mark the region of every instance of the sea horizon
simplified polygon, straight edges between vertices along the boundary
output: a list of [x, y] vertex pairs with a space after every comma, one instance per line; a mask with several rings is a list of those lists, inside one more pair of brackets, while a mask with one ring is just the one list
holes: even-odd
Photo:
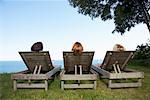
[[[22, 60], [3, 60], [5, 61], [1, 60], [0, 63], [0, 74], [5, 73], [13, 73], [21, 71], [27, 70], [27, 68], [25, 64]], [[63, 60], [52, 60], [52, 64], [55, 65], [61, 65], [62, 70], [63, 68]], [[99, 59], [95, 59], [92, 61], [92, 65], [94, 65], [102, 62], [103, 61]]]

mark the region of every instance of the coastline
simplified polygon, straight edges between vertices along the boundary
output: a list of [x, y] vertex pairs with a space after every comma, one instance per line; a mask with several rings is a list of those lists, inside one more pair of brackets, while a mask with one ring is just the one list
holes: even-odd
[[[0, 61], [0, 74], [7, 73], [13, 73], [25, 70], [27, 70], [27, 68], [23, 61], [19, 60], [21, 61]], [[63, 68], [63, 60], [52, 60], [53, 65], [61, 65], [62, 67], [60, 68]], [[102, 62], [102, 60], [94, 59], [92, 63], [92, 65], [94, 65]]]

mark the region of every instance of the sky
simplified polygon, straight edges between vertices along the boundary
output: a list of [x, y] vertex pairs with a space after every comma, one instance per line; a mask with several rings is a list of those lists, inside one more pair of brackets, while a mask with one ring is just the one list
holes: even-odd
[[150, 33], [149, 33], [146, 25], [142, 24], [137, 25], [128, 32], [123, 35], [117, 34], [119, 33], [112, 34], [113, 28], [114, 30], [114, 25], [113, 20], [105, 21], [105, 22], [98, 18], [92, 20], [89, 16], [85, 16], [77, 12], [77, 9], [70, 6], [68, 0], [0, 0], [0, 60], [22, 60], [18, 52], [21, 51], [30, 51], [32, 45], [36, 42], [41, 41], [44, 47], [43, 51], [49, 51], [50, 53], [51, 59], [56, 60], [63, 60], [62, 51], [70, 51], [72, 48], [72, 46], [76, 41], [81, 42], [84, 48], [84, 51], [95, 51], [94, 59], [103, 59], [105, 55], [106, 51], [111, 50], [116, 43], [122, 44], [127, 50], [135, 50], [137, 46], [143, 43], [146, 43], [150, 37]]

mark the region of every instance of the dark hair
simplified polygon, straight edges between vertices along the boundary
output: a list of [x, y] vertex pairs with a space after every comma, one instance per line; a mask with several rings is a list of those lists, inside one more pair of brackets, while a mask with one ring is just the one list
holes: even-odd
[[33, 44], [31, 48], [31, 51], [42, 51], [43, 50], [43, 46], [42, 42], [37, 42]]

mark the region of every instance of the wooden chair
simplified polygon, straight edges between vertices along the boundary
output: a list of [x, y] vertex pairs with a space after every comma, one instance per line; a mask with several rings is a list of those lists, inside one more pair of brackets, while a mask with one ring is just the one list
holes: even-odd
[[115, 88], [132, 87], [138, 87], [142, 85], [141, 79], [144, 78], [144, 74], [143, 72], [139, 72], [135, 70], [127, 68], [127, 64], [130, 59], [134, 56], [134, 51], [124, 51], [120, 52], [114, 51], [107, 51], [107, 52], [103, 61], [101, 65], [102, 66], [92, 66], [92, 69], [96, 71], [96, 72], [100, 74], [101, 78], [105, 78], [109, 79], [108, 86], [110, 88]]
[[[94, 73], [90, 71], [90, 69], [91, 67], [94, 54], [94, 52], [83, 52], [81, 56], [75, 56], [73, 52], [69, 52], [65, 51], [63, 52], [64, 64], [64, 69], [60, 74], [61, 84], [61, 88], [62, 90], [69, 88], [92, 88], [96, 89], [96, 83], [97, 75]], [[83, 83], [80, 81], [93, 81], [90, 83]], [[73, 83], [69, 83], [69, 82], [67, 84], [67, 80], [68, 81], [73, 81]]]
[[56, 73], [60, 71], [61, 67], [60, 66], [54, 67], [52, 64], [50, 56], [48, 51], [44, 51], [40, 52], [19, 52], [19, 53], [21, 56], [24, 62], [28, 69], [28, 70], [20, 72], [13, 74], [12, 73], [13, 85], [14, 90], [17, 90], [17, 88], [45, 88], [45, 90], [48, 90], [48, 81], [49, 79], [53, 79], [53, 77]]

